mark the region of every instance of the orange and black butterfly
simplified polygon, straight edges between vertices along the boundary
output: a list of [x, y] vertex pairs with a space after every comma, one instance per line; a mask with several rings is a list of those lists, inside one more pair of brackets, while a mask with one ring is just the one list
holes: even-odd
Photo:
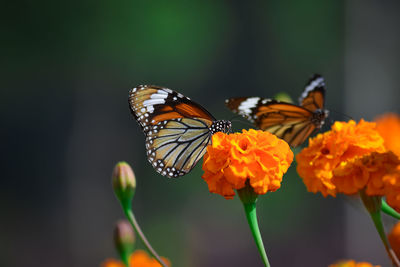
[[288, 142], [292, 147], [296, 147], [300, 145], [317, 129], [321, 128], [328, 115], [328, 111], [324, 109], [325, 82], [323, 77], [315, 73], [310, 80], [306, 83], [305, 89], [299, 99], [299, 105], [284, 102], [272, 99], [256, 97], [251, 97], [231, 98], [226, 100], [226, 106], [234, 112], [239, 114], [251, 121], [260, 129], [265, 130], [274, 134]]
[[130, 110], [141, 127], [146, 137], [145, 142], [148, 160], [157, 172], [164, 176], [171, 177], [178, 177], [186, 174], [191, 170], [206, 152], [206, 148], [211, 142], [211, 136], [218, 131], [227, 132], [231, 129], [231, 121], [217, 120], [206, 110], [201, 106], [181, 94], [170, 89], [157, 86], [147, 85], [142, 85], [129, 90], [129, 102]]

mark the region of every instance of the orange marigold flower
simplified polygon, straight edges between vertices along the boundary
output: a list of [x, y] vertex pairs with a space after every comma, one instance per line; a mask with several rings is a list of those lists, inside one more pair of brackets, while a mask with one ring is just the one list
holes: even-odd
[[[156, 259], [152, 258], [144, 251], [140, 250], [136, 250], [135, 252], [131, 254], [129, 261], [129, 263], [130, 267], [161, 267], [160, 263], [158, 263]], [[125, 267], [125, 265], [120, 261], [113, 259], [109, 259], [104, 262], [103, 262], [101, 266], [104, 267]], [[169, 266], [171, 266], [169, 260], [163, 257], [162, 256], [162, 260]]]
[[400, 157], [400, 116], [396, 114], [392, 113], [387, 113], [375, 119], [377, 126], [377, 130], [382, 137], [383, 137], [385, 146], [388, 150], [390, 150]]
[[395, 169], [383, 176], [383, 182], [385, 186], [385, 191], [386, 199], [387, 203], [397, 211], [400, 212], [400, 165]]
[[365, 187], [366, 187], [366, 194], [371, 196], [375, 195], [385, 195], [385, 188], [384, 179], [385, 175], [392, 174], [396, 169], [400, 162], [396, 155], [389, 151], [382, 153], [373, 152], [363, 157], [358, 157], [353, 160], [341, 164], [333, 170], [333, 175], [332, 182], [336, 185], [337, 191], [347, 194], [354, 194]]
[[245, 130], [240, 133], [227, 134], [219, 132], [212, 136], [212, 144], [207, 147], [207, 152], [204, 157], [203, 167], [204, 173], [202, 178], [207, 182], [210, 192], [220, 194], [227, 199], [231, 199], [235, 194], [235, 189], [240, 189], [244, 187], [247, 180], [256, 194], [264, 194], [270, 191], [275, 191], [280, 187], [283, 175], [287, 170], [293, 160], [293, 153], [287, 143], [268, 132], [250, 129], [249, 131]]
[[[349, 167], [355, 164], [360, 164], [359, 159], [370, 154], [372, 152], [385, 152], [382, 138], [375, 129], [375, 124], [362, 120], [357, 124], [352, 120], [348, 122], [335, 122], [331, 131], [318, 135], [314, 138], [310, 138], [308, 147], [304, 148], [296, 157], [298, 174], [302, 177], [309, 192], [320, 192], [325, 196], [330, 195], [334, 196], [339, 192], [351, 194], [357, 192], [365, 183], [365, 177]], [[340, 186], [333, 180], [334, 175], [349, 177], [350, 171], [354, 171], [352, 179], [336, 179]]]
[[343, 260], [345, 261], [340, 261], [334, 264], [329, 265], [329, 267], [380, 267], [380, 265], [372, 265], [371, 263], [365, 262], [357, 262], [353, 260]]
[[400, 256], [400, 222], [398, 222], [392, 229], [388, 236], [388, 240], [397, 257], [399, 258]]

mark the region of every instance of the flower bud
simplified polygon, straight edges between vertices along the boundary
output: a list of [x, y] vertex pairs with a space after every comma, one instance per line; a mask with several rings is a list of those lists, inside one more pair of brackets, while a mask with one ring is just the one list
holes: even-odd
[[129, 257], [132, 253], [134, 249], [134, 245], [135, 239], [134, 232], [131, 226], [128, 221], [124, 220], [121, 220], [117, 222], [114, 232], [114, 240], [116, 248], [121, 258], [124, 262], [129, 262]]
[[127, 209], [131, 207], [131, 202], [135, 192], [136, 185], [136, 181], [135, 176], [131, 167], [125, 162], [118, 162], [115, 167], [112, 176], [112, 181], [114, 192], [121, 204], [124, 209]]

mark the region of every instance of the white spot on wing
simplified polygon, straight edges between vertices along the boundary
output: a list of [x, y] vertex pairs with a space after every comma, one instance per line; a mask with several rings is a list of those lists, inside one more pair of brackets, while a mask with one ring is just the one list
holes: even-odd
[[259, 97], [252, 97], [247, 99], [240, 104], [238, 108], [239, 113], [248, 115], [252, 113], [251, 109], [257, 106], [257, 104], [260, 99]]
[[270, 99], [264, 99], [260, 102], [263, 104], [265, 104], [271, 101]]
[[169, 94], [165, 91], [167, 90], [157, 90], [157, 94], [162, 94], [167, 95]]
[[164, 104], [165, 102], [165, 100], [163, 99], [150, 99], [146, 100], [143, 102], [143, 106], [151, 106], [159, 104]]
[[147, 112], [152, 113], [154, 111], [154, 107], [152, 106], [147, 106]]
[[167, 93], [163, 94], [155, 93], [156, 94], [152, 94], [150, 98], [153, 99], [164, 99], [168, 97], [168, 94]]

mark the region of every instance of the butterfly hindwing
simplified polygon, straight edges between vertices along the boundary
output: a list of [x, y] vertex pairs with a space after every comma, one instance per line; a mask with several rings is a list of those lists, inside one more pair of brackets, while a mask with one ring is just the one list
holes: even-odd
[[206, 147], [209, 143], [210, 139], [209, 128], [208, 128], [210, 124], [208, 120], [204, 120], [188, 118], [180, 118], [162, 122], [158, 125], [156, 130], [153, 125], [153, 130], [148, 132], [146, 139], [146, 147], [149, 161], [157, 171], [163, 175], [170, 177], [176, 177], [181, 176], [189, 172], [195, 165], [204, 153]]
[[282, 124], [278, 124], [270, 127], [266, 130], [274, 134], [288, 142], [292, 147], [296, 147], [302, 144], [308, 136], [312, 134], [315, 129], [315, 125], [304, 120], [300, 121], [293, 120]]

